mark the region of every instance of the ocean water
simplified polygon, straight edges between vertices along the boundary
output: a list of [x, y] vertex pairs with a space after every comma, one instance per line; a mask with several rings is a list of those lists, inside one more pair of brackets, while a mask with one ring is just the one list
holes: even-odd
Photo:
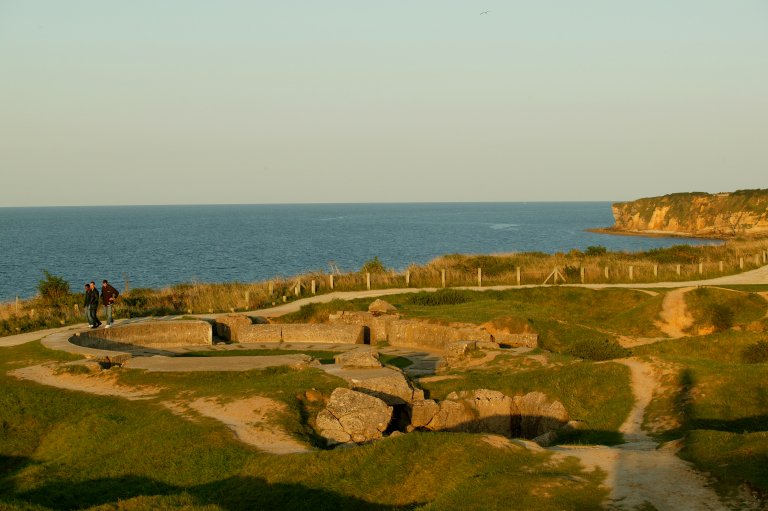
[[158, 287], [184, 282], [256, 281], [314, 270], [328, 271], [331, 263], [343, 270], [358, 270], [364, 262], [377, 255], [388, 268], [404, 269], [411, 263], [423, 263], [446, 253], [498, 253], [528, 251], [555, 253], [601, 244], [612, 250], [633, 251], [684, 243], [701, 244], [712, 242], [694, 239], [611, 236], [588, 232], [584, 229], [613, 225], [610, 202], [558, 202], [554, 203], [460, 203], [155, 206], [11, 208], [0, 208], [0, 301], [33, 296], [45, 269], [68, 280], [73, 291], [79, 291], [85, 281], [108, 279], [121, 289], [125, 276], [133, 287]]

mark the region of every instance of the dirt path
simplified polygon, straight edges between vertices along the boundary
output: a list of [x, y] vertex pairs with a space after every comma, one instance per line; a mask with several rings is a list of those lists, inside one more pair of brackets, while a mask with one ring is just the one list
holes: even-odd
[[709, 487], [706, 478], [687, 463], [676, 456], [674, 448], [668, 445], [661, 447], [646, 434], [642, 427], [644, 412], [659, 384], [653, 366], [635, 359], [626, 359], [619, 361], [630, 368], [633, 393], [635, 397], [635, 403], [627, 419], [620, 428], [628, 443], [614, 447], [600, 446], [562, 446], [551, 449], [560, 455], [575, 456], [586, 467], [592, 469], [599, 468], [607, 474], [605, 484], [611, 489], [606, 506], [610, 509], [638, 509], [650, 504], [656, 510], [693, 511], [716, 511], [728, 509], [720, 501], [716, 493]]
[[657, 327], [671, 338], [679, 338], [687, 335], [683, 332], [693, 324], [693, 319], [687, 310], [684, 298], [684, 294], [693, 289], [692, 287], [687, 287], [673, 290], [667, 293], [662, 302], [662, 310], [660, 313], [660, 321], [655, 323]]
[[10, 375], [20, 379], [29, 380], [42, 384], [68, 390], [85, 392], [96, 395], [115, 396], [133, 400], [152, 399], [161, 389], [147, 386], [141, 387], [135, 387], [120, 385], [115, 382], [116, 376], [107, 373], [85, 374], [60, 373], [56, 371], [62, 367], [58, 364], [43, 364], [19, 369], [9, 372]]
[[201, 398], [191, 402], [187, 406], [201, 415], [215, 419], [223, 423], [231, 430], [240, 441], [253, 446], [263, 451], [275, 454], [285, 454], [309, 452], [311, 449], [290, 436], [280, 428], [273, 424], [275, 417], [285, 413], [285, 408], [282, 404], [264, 397], [255, 396], [250, 398], [229, 402], [222, 404], [212, 398]]

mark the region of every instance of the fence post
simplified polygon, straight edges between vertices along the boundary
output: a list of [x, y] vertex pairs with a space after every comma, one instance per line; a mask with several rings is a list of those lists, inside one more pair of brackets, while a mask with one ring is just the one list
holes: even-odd
[[271, 280], [269, 283], [269, 296], [272, 296], [274, 292], [274, 284]]
[[742, 271], [744, 268], [744, 258], [742, 257], [740, 257], [739, 262], [739, 266]]
[[583, 285], [585, 282], [585, 270], [584, 266], [581, 266], [580, 271], [580, 280]]
[[405, 279], [406, 281], [406, 287], [410, 287], [410, 270], [406, 271]]
[[764, 263], [768, 262], [768, 251], [763, 250], [765, 251], [762, 252], [763, 262]]
[[477, 279], [478, 287], [482, 287], [482, 270], [479, 266], [477, 269]]
[[446, 286], [446, 271], [447, 270], [443, 269], [441, 271], [441, 279], [442, 287], [445, 288]]
[[702, 275], [703, 273], [703, 263], [701, 260], [698, 267], [698, 271], [699, 275]]
[[516, 267], [516, 276], [517, 286], [520, 286], [521, 284], [521, 269], [518, 265], [518, 267]]
[[295, 294], [297, 297], [300, 296], [301, 290], [301, 285], [300, 281], [298, 281], [295, 287]]
[[720, 261], [719, 262], [719, 271], [721, 274], [724, 270], [724, 264], [722, 260]]
[[334, 275], [332, 274], [330, 275], [329, 276], [329, 286], [332, 291], [334, 288]]
[[609, 280], [609, 268], [607, 265], [604, 269], [604, 273], [606, 281], [608, 278]]
[[681, 275], [681, 266], [682, 265], [678, 264], [676, 266], [676, 272], [678, 276]]
[[249, 291], [245, 291], [245, 295], [244, 296], [246, 305], [246, 309], [248, 309], [250, 304], [250, 295]]
[[312, 294], [316, 294], [316, 281], [313, 279], [311, 282], [311, 290]]
[[658, 276], [658, 264], [655, 264], [653, 268], [654, 277], [657, 278]]
[[284, 295], [282, 297], [284, 303], [288, 302], [287, 301], [287, 297], [288, 296]]
[[366, 272], [366, 287], [369, 291], [371, 288], [371, 274], [368, 272]]
[[756, 266], [758, 266], [760, 265], [760, 261], [759, 256], [757, 253], [755, 256], [755, 262]]
[[17, 295], [15, 298], [15, 315], [18, 315], [19, 309], [19, 298]]
[[629, 266], [629, 278], [630, 280], [634, 280], [633, 271], [633, 266]]

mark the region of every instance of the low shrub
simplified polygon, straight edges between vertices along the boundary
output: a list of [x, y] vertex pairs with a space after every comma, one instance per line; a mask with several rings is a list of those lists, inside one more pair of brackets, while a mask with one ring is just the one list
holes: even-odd
[[607, 254], [607, 247], [599, 245], [597, 246], [587, 246], [585, 253], [587, 256], [601, 256]]
[[568, 354], [580, 358], [589, 360], [600, 361], [626, 357], [631, 355], [631, 351], [623, 347], [614, 340], [608, 339], [586, 339], [578, 342], [568, 350]]
[[728, 305], [716, 303], [709, 308], [710, 321], [711, 323], [717, 331], [722, 331], [727, 330], [733, 326], [735, 314], [733, 310]]
[[454, 289], [444, 289], [434, 292], [421, 292], [411, 295], [408, 299], [408, 303], [413, 305], [430, 306], [453, 305], [462, 304], [471, 301], [471, 299], [466, 292]]
[[764, 363], [768, 362], [768, 340], [761, 340], [744, 348], [742, 355], [744, 361], [751, 364]]
[[70, 295], [70, 287], [68, 282], [62, 277], [51, 274], [48, 270], [43, 270], [45, 278], [39, 281], [38, 286], [38, 290], [42, 298], [53, 304], [57, 304], [68, 296]]

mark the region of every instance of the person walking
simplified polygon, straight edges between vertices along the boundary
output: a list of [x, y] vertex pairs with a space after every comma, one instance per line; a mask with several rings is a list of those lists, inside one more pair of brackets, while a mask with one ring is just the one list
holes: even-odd
[[106, 279], [102, 281], [102, 290], [101, 294], [102, 302], [105, 308], [106, 320], [106, 324], [105, 328], [109, 328], [113, 323], [112, 310], [112, 306], [119, 294], [119, 293], [114, 287], [110, 285]]
[[85, 286], [83, 309], [89, 327], [93, 328], [94, 321], [91, 315], [91, 296], [92, 294], [90, 286], [87, 282]]
[[90, 306], [91, 316], [93, 320], [93, 324], [91, 328], [98, 328], [102, 323], [98, 318], [97, 312], [98, 314], [99, 299], [100, 295], [98, 290], [95, 286], [95, 282], [92, 281], [90, 284], [91, 293], [90, 300]]

